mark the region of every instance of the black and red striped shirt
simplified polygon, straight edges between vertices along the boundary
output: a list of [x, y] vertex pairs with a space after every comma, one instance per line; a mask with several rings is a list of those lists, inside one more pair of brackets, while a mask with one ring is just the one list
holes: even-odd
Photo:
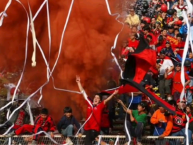
[[185, 128], [186, 122], [187, 122], [186, 115], [183, 111], [183, 110], [177, 108], [176, 111], [176, 113], [173, 117], [173, 127], [171, 132], [174, 133], [179, 131], [184, 128]]

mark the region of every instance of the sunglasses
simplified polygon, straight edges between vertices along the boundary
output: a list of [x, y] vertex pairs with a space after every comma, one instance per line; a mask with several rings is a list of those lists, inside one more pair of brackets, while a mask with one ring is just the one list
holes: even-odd
[[180, 103], [187, 103], [185, 101], [181, 101]]

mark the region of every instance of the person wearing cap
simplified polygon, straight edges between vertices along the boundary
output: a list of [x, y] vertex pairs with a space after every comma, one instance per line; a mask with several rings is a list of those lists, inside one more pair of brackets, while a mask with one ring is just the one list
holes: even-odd
[[105, 107], [106, 104], [117, 94], [118, 94], [118, 90], [115, 90], [113, 94], [111, 95], [106, 99], [102, 101], [102, 95], [100, 94], [96, 94], [93, 100], [93, 101], [88, 100], [88, 97], [83, 88], [80, 82], [80, 77], [77, 76], [76, 79], [76, 81], [80, 91], [82, 92], [85, 99], [89, 101], [87, 109], [87, 113], [86, 118], [87, 121], [84, 127], [84, 132], [86, 136], [85, 139], [85, 145], [91, 145], [92, 143], [99, 134], [101, 129], [101, 122], [102, 112]]
[[175, 57], [174, 54], [174, 53], [171, 46], [170, 41], [166, 41], [166, 45], [165, 43], [166, 47], [161, 50], [165, 51], [165, 55], [169, 57]]
[[[185, 128], [187, 120], [185, 111], [186, 105], [186, 99], [184, 98], [180, 99], [179, 99], [176, 101], [177, 105], [176, 109], [176, 113], [177, 114], [173, 115], [173, 125], [171, 133], [171, 136], [184, 136], [185, 138], [187, 137], [185, 131], [186, 133], [186, 129]], [[188, 128], [188, 136], [189, 144], [193, 143], [192, 142], [192, 130], [191, 132]], [[170, 145], [175, 145], [180, 144], [180, 140], [172, 140], [171, 142], [170, 140]], [[183, 140], [185, 141], [185, 139]], [[187, 143], [183, 143], [185, 144]]]
[[125, 23], [127, 23], [130, 27], [134, 26], [138, 26], [140, 24], [140, 20], [138, 15], [136, 14], [135, 13], [134, 9], [132, 9], [134, 8], [130, 9], [129, 13], [130, 11], [130, 13], [127, 17], [125, 21]]
[[[170, 74], [168, 76], [168, 70], [166, 70], [165, 74], [165, 78], [168, 79], [172, 79], [172, 94], [174, 98], [174, 100], [178, 100], [182, 91], [183, 87], [181, 81], [181, 63], [177, 63], [175, 66], [175, 71], [174, 71]], [[184, 77], [186, 81], [185, 84], [186, 87], [190, 82], [190, 79], [187, 73], [185, 72], [184, 71], [185, 76]]]
[[[59, 122], [57, 126], [57, 128], [59, 132], [60, 133], [64, 136], [68, 138], [66, 138], [66, 143], [68, 144], [72, 144], [72, 143], [69, 137], [73, 136], [74, 134], [75, 129], [74, 126], [75, 126], [78, 131], [80, 127], [79, 121], [78, 123], [77, 119], [72, 115], [72, 108], [70, 107], [65, 107], [64, 110], [64, 114], [60, 121]], [[80, 133], [78, 135], [80, 138], [82, 134]]]
[[[53, 133], [56, 129], [55, 125], [52, 118], [48, 113], [48, 109], [44, 108], [41, 111], [40, 115], [36, 118], [35, 123], [34, 125], [26, 124], [25, 124], [16, 130], [4, 136], [7, 137], [11, 137], [15, 135], [20, 135], [26, 133], [26, 132], [35, 134], [41, 131], [50, 132], [52, 133], [50, 134], [52, 138], [54, 137], [54, 133]], [[33, 138], [32, 145], [37, 145], [38, 143], [38, 141], [40, 134], [38, 134], [31, 137]]]
[[160, 53], [160, 57], [161, 61], [159, 64], [160, 65], [159, 72], [159, 85], [158, 85], [160, 96], [163, 99], [165, 99], [165, 95], [167, 95], [171, 94], [171, 87], [170, 89], [171, 83], [171, 79], [165, 79], [164, 74], [165, 76], [165, 71], [168, 70], [168, 72], [166, 72], [170, 74], [174, 68], [173, 62], [172, 62], [170, 58], [165, 55], [165, 51], [163, 49]]
[[174, 37], [174, 29], [173, 25], [169, 25], [168, 28], [167, 36], [168, 35], [172, 37]]
[[[127, 126], [129, 131], [132, 137], [133, 136], [137, 141], [137, 145], [142, 145], [141, 142], [143, 129], [146, 124], [147, 120], [147, 112], [146, 114], [147, 108], [148, 107], [146, 103], [147, 102], [140, 102], [138, 105], [137, 110], [131, 110], [126, 107], [122, 101], [118, 99], [117, 101], [123, 108], [126, 113], [130, 115], [129, 116], [130, 120], [128, 121], [127, 122]], [[127, 139], [128, 141], [128, 137], [127, 135]]]
[[155, 136], [159, 136], [159, 138], [163, 138], [170, 135], [173, 125], [173, 119], [172, 115], [168, 114], [170, 115], [167, 114], [167, 110], [161, 106], [160, 106], [158, 110], [155, 111], [150, 120], [151, 123], [155, 125], [155, 127], [153, 135]]

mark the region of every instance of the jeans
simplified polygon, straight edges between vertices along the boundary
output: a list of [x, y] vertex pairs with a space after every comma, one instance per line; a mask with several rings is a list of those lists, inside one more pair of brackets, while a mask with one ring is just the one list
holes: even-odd
[[[183, 129], [177, 132], [171, 134], [171, 136], [182, 136], [186, 137], [185, 132], [185, 128], [183, 128]], [[180, 140], [172, 140], [171, 142], [170, 140], [170, 145], [180, 145], [180, 143], [181, 145]], [[188, 134], [189, 144], [191, 144], [192, 140], [192, 131], [188, 129]], [[184, 144], [186, 144], [185, 142]], [[185, 139], [186, 139], [186, 138], [185, 137]]]
[[[136, 126], [137, 127], [134, 127], [132, 126], [130, 121], [127, 121], [127, 124], [128, 130], [130, 134], [130, 136], [135, 137], [137, 140], [137, 142], [141, 142], [143, 129], [144, 128], [144, 124], [142, 122], [138, 122]], [[128, 136], [126, 133], [126, 138], [128, 142]]]
[[67, 129], [62, 129], [61, 131], [62, 135], [69, 137], [69, 136], [73, 136], [73, 128], [74, 130], [73, 125], [69, 125], [65, 128]]

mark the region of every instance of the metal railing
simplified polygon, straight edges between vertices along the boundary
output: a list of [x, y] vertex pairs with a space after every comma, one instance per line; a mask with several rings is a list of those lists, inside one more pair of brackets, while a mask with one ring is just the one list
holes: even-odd
[[[183, 136], [170, 136], [166, 137], [163, 139], [159, 139], [158, 136], [144, 136], [142, 139], [142, 144], [145, 145], [166, 145], [172, 142], [175, 144], [180, 143], [178, 142], [183, 142], [184, 138]], [[113, 145], [113, 144], [117, 143], [117, 145], [123, 145], [127, 142], [125, 136], [121, 135], [101, 135], [100, 134], [99, 139], [103, 145], [106, 143], [107, 144]], [[22, 135], [20, 136], [13, 136], [11, 139], [11, 145], [27, 145], [31, 143], [28, 140], [31, 135]], [[38, 142], [38, 144], [45, 145], [56, 145], [56, 143], [53, 143], [48, 136], [41, 136]], [[80, 138], [76, 137], [71, 137], [71, 141], [72, 141], [74, 145], [84, 145], [84, 140], [85, 136], [84, 135]], [[56, 135], [55, 135], [53, 139], [59, 144], [65, 144], [65, 137], [62, 136], [58, 134]], [[7, 145], [9, 140], [9, 139], [5, 137], [2, 135], [0, 135], [0, 145]], [[133, 145], [133, 139], [131, 142], [131, 145]], [[96, 141], [94, 144], [98, 144]]]

